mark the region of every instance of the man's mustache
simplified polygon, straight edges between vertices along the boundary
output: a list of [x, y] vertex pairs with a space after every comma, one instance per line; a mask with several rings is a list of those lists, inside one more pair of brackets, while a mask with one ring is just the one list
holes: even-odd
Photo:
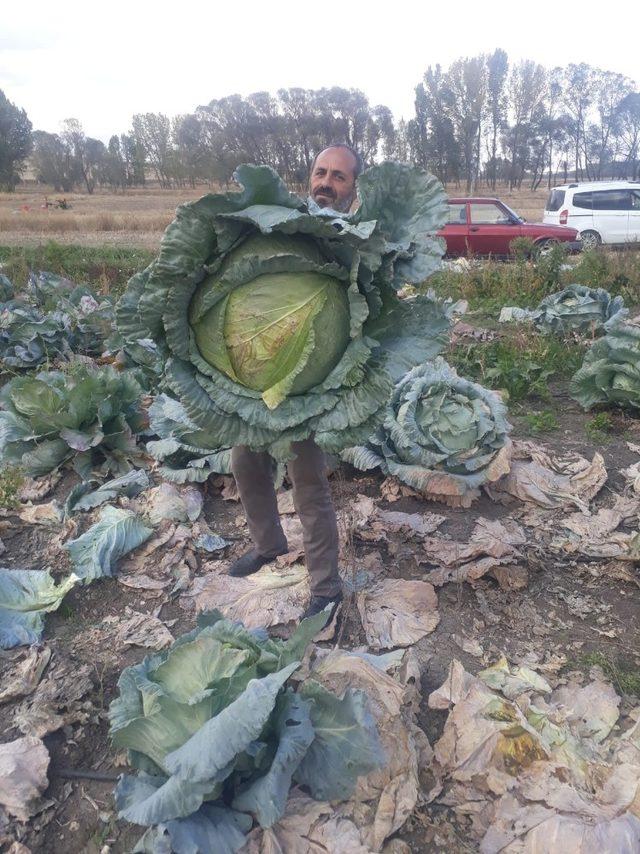
[[319, 195], [323, 195], [328, 197], [332, 199], [336, 199], [336, 194], [331, 187], [320, 187], [315, 189], [313, 193], [314, 196]]

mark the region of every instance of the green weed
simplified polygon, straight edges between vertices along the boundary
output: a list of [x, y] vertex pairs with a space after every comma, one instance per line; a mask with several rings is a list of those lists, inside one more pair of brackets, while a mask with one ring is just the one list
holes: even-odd
[[534, 256], [534, 267], [537, 278], [539, 282], [539, 287], [548, 294], [562, 289], [563, 285], [562, 277], [563, 273], [563, 268], [567, 261], [567, 248], [562, 244], [553, 244], [547, 253], [541, 253], [538, 249], [538, 254]]
[[562, 244], [553, 245], [547, 253], [537, 255], [531, 241], [523, 238], [517, 238], [511, 243], [515, 253], [511, 261], [472, 260], [469, 270], [443, 269], [427, 280], [421, 290], [432, 288], [441, 296], [468, 300], [471, 309], [497, 315], [503, 306], [510, 305], [532, 308], [536, 307], [542, 298], [572, 283], [604, 288], [614, 295], [621, 294], [630, 306], [640, 303], [640, 252], [626, 251], [589, 250], [581, 254], [576, 261], [569, 264], [565, 248]]
[[601, 287], [607, 290], [613, 295], [622, 295], [626, 302], [632, 305], [640, 302], [640, 253], [626, 250], [616, 251], [607, 251], [600, 248], [583, 252], [580, 256], [578, 264], [572, 269], [572, 281], [592, 287]]
[[52, 240], [43, 245], [32, 247], [14, 247], [0, 246], [0, 270], [19, 288], [26, 284], [30, 271], [43, 270], [61, 275], [79, 283], [88, 283], [105, 293], [112, 293], [119, 295], [132, 275], [148, 266], [156, 253], [140, 248], [121, 248], [116, 246], [86, 247], [75, 245], [63, 245]]
[[559, 428], [559, 423], [554, 413], [548, 410], [538, 412], [530, 413], [522, 417], [527, 425], [529, 432], [534, 435], [549, 432]]
[[640, 697], [640, 671], [620, 659], [615, 661], [601, 652], [597, 651], [581, 655], [578, 660], [579, 665], [585, 669], [595, 666], [599, 666], [605, 675], [621, 693]]
[[525, 328], [511, 329], [503, 336], [485, 344], [458, 345], [450, 351], [449, 360], [463, 376], [473, 379], [488, 387], [506, 392], [510, 402], [516, 402], [529, 398], [549, 399], [549, 382], [552, 378], [568, 376], [574, 373], [582, 362], [583, 349], [580, 345], [566, 342], [552, 336], [545, 336]]
[[65, 620], [69, 620], [73, 618], [75, 614], [73, 607], [67, 602], [63, 600], [57, 610], [58, 615]]
[[603, 443], [609, 438], [611, 433], [615, 431], [615, 425], [612, 417], [610, 413], [604, 411], [596, 414], [588, 421], [585, 424], [585, 432], [592, 441], [598, 443]]
[[7, 466], [0, 470], [0, 508], [7, 509], [14, 509], [19, 505], [18, 494], [24, 481], [24, 475], [19, 467], [11, 466]]
[[527, 261], [532, 258], [535, 254], [536, 247], [534, 242], [531, 238], [523, 237], [518, 237], [510, 242], [510, 249], [516, 261]]

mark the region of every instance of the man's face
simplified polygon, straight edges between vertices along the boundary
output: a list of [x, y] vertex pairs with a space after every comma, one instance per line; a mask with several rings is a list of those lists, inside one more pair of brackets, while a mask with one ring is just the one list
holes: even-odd
[[340, 212], [348, 212], [356, 196], [355, 180], [354, 173], [356, 166], [355, 157], [345, 148], [328, 148], [321, 152], [316, 159], [310, 178], [310, 195], [320, 207], [329, 207]]

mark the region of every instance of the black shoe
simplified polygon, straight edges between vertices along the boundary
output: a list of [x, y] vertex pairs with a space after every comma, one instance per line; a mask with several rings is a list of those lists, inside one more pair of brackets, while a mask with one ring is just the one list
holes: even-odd
[[226, 574], [236, 577], [244, 577], [255, 573], [261, 569], [264, 565], [270, 563], [278, 556], [286, 553], [286, 551], [280, 552], [276, 555], [270, 556], [265, 556], [252, 549], [231, 564]]
[[312, 595], [311, 600], [301, 619], [305, 619], [314, 616], [322, 611], [329, 605], [333, 605], [328, 616], [327, 623], [331, 620], [338, 605], [342, 601], [343, 597], [342, 590], [331, 596]]

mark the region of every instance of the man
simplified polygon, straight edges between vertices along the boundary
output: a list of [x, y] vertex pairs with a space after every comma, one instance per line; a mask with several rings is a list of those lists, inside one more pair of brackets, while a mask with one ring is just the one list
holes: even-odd
[[[288, 474], [292, 484], [294, 505], [303, 526], [306, 564], [311, 580], [311, 601], [303, 617], [315, 615], [332, 602], [335, 606], [342, 598], [341, 581], [338, 572], [338, 534], [336, 517], [326, 473], [326, 457], [313, 439], [291, 443], [295, 458], [288, 462]], [[273, 480], [273, 461], [267, 452], [255, 452], [243, 445], [232, 448], [232, 469], [255, 547], [230, 565], [229, 575], [246, 576], [257, 572], [260, 568], [288, 550], [286, 538], [280, 523]], [[350, 146], [340, 144], [330, 146], [317, 155], [311, 167], [308, 193], [318, 206], [348, 213], [356, 201], [356, 180], [362, 169], [362, 160]]]

